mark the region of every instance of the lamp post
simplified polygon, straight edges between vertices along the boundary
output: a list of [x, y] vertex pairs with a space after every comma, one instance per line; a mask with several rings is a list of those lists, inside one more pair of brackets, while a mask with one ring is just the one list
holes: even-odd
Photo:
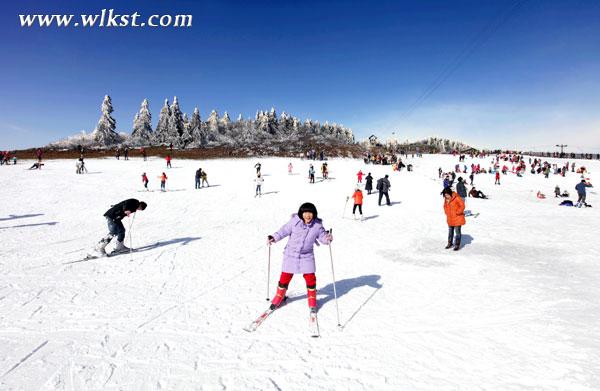
[[556, 144], [556, 147], [559, 147], [561, 151], [560, 154], [561, 159], [564, 155], [564, 151], [563, 153], [564, 148], [568, 146], [569, 145], [561, 144]]

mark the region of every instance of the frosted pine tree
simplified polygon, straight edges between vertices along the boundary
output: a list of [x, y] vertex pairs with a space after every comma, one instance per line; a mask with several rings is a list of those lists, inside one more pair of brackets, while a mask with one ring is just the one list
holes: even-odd
[[140, 111], [136, 114], [133, 125], [133, 129], [131, 135], [131, 140], [134, 145], [148, 145], [152, 137], [151, 114], [149, 110], [148, 104], [148, 100], [145, 98], [141, 105]]
[[190, 122], [188, 118], [187, 114], [183, 113], [183, 132], [180, 138], [180, 146], [184, 148], [193, 141], [193, 138], [191, 134]]
[[196, 106], [192, 115], [189, 125], [190, 132], [192, 140], [191, 145], [195, 147], [202, 146], [206, 144], [206, 135], [202, 129], [202, 124], [199, 110]]
[[115, 132], [116, 126], [116, 120], [110, 115], [113, 111], [112, 102], [110, 96], [105, 95], [101, 108], [102, 114], [96, 128], [93, 133], [93, 137], [96, 142], [102, 145], [106, 146], [114, 144], [120, 141], [120, 136]]
[[160, 113], [156, 129], [155, 128], [154, 137], [155, 143], [159, 144], [163, 144], [167, 143], [168, 135], [168, 130], [169, 120], [171, 115], [171, 111], [169, 105], [168, 99], [166, 99]]
[[212, 110], [210, 115], [207, 121], [207, 130], [208, 134], [207, 135], [208, 141], [213, 142], [217, 140], [217, 136], [219, 131], [219, 120], [218, 113], [214, 110]]
[[176, 145], [180, 145], [181, 141], [180, 139], [182, 135], [184, 130], [184, 126], [183, 115], [179, 107], [177, 97], [174, 97], [173, 103], [171, 106], [171, 114], [169, 118], [167, 136], [167, 142]]

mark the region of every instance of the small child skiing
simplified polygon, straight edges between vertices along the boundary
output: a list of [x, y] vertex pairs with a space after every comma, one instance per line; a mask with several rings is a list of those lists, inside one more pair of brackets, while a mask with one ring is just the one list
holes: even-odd
[[321, 168], [322, 176], [323, 180], [328, 179], [328, 166], [326, 162], [324, 163], [323, 163]]
[[162, 172], [162, 174], [163, 175], [159, 176], [161, 187], [161, 191], [166, 191], [166, 181], [168, 178], [165, 173], [166, 172]]
[[293, 166], [291, 162], [288, 165], [288, 174], [291, 175], [293, 171]]
[[496, 171], [495, 178], [495, 183], [496, 185], [500, 185], [500, 173], [497, 169]]
[[357, 187], [355, 191], [352, 196], [352, 197], [354, 201], [353, 210], [352, 209], [353, 218], [356, 219], [355, 212], [358, 207], [360, 215], [361, 221], [363, 218], [362, 206], [363, 202], [363, 194], [361, 190]]
[[357, 183], [362, 183], [362, 178], [364, 174], [362, 171], [363, 170], [359, 170], [359, 172], [357, 174]]
[[261, 187], [264, 182], [264, 178], [262, 177], [260, 173], [258, 173], [256, 179], [255, 177], [256, 186], [255, 197], [260, 196], [262, 196]]
[[171, 160], [172, 160], [170, 155], [168, 155], [167, 154], [166, 159], [167, 168], [172, 168], [171, 164]]
[[295, 274], [303, 274], [307, 288], [308, 305], [312, 314], [317, 312], [315, 263], [314, 250], [314, 245], [317, 240], [323, 244], [330, 244], [333, 239], [331, 234], [323, 226], [322, 220], [318, 218], [316, 206], [311, 203], [303, 203], [296, 214], [292, 215], [291, 219], [274, 234], [268, 236], [268, 246], [290, 236], [285, 248], [281, 274], [276, 294], [272, 300], [271, 308], [275, 309], [283, 302], [289, 284]]
[[147, 191], [149, 191], [148, 186], [149, 181], [147, 176], [145, 172], [142, 175], [142, 180], [144, 187]]

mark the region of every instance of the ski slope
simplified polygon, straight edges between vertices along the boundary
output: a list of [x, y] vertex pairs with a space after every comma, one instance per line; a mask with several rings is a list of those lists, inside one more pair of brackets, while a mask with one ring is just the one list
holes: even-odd
[[[552, 192], [556, 184], [574, 194], [580, 176], [502, 175], [502, 185], [494, 186], [494, 175], [477, 174], [474, 185], [488, 195], [490, 200], [468, 199], [466, 208], [481, 215], [467, 218], [461, 251], [444, 250], [447, 232], [437, 168], [450, 171], [459, 160], [451, 156], [427, 156], [405, 160], [414, 165], [414, 172], [392, 172], [390, 166], [366, 166], [356, 159], [330, 159], [330, 180], [307, 183], [308, 161], [277, 158], [193, 161], [173, 159], [173, 168], [167, 170], [163, 159], [86, 159], [89, 174], [75, 175], [75, 161], [49, 160], [41, 171], [28, 171], [30, 160], [0, 170], [0, 390], [482, 390], [600, 390], [600, 205], [596, 187], [588, 190], [589, 208], [560, 207]], [[316, 247], [320, 338], [309, 337], [306, 291], [302, 277], [297, 275], [290, 285], [288, 302], [253, 333], [242, 330], [267, 307], [267, 236], [277, 230], [306, 201], [315, 203], [326, 228], [333, 228], [332, 249], [341, 326], [339, 330], [333, 290], [329, 247]], [[149, 207], [124, 223], [136, 253], [79, 262], [107, 231], [103, 213], [113, 204], [130, 197], [146, 201]], [[352, 199], [345, 208], [346, 196], [351, 196], [359, 169], [377, 178], [390, 174], [392, 206], [377, 206], [377, 194], [365, 196], [365, 222], [350, 220]], [[285, 240], [272, 246], [269, 296], [274, 294], [284, 247]], [[264, 177], [263, 197], [254, 198], [254, 164], [260, 160]], [[209, 188], [194, 190], [194, 171], [200, 167], [208, 172]], [[584, 161], [593, 184], [600, 162]], [[167, 192], [160, 192], [158, 177], [164, 170], [168, 176]], [[143, 191], [141, 172], [147, 172], [152, 192]], [[543, 201], [535, 197], [538, 189], [549, 197]], [[294, 176], [286, 172], [290, 160], [294, 167]], [[477, 160], [487, 169], [491, 158]]]

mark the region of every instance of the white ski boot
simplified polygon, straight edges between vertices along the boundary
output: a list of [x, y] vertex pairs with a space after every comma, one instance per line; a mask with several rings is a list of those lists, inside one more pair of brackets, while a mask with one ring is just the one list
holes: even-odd
[[116, 253], [122, 253], [130, 251], [130, 248], [126, 247], [124, 244], [124, 242], [119, 241], [118, 240], [115, 248], [113, 252]]

